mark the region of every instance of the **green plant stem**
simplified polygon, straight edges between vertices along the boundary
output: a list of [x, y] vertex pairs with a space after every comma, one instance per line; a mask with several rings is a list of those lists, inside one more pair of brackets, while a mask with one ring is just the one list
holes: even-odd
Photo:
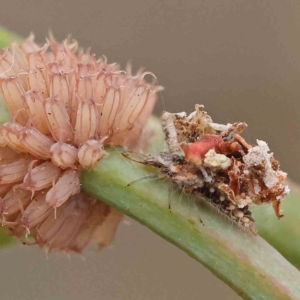
[[275, 215], [271, 205], [254, 206], [252, 209], [253, 215], [257, 224], [259, 235], [267, 241], [283, 255], [288, 260], [296, 267], [300, 269], [300, 194], [298, 190], [294, 189], [289, 196], [283, 200], [282, 207], [284, 218], [278, 220]]
[[112, 150], [107, 158], [97, 164], [93, 170], [83, 170], [81, 180], [83, 189], [90, 194], [114, 207], [148, 227], [161, 236], [185, 251], [208, 268], [218, 277], [225, 282], [246, 299], [300, 299], [300, 275], [297, 269], [293, 266], [265, 241], [260, 237], [251, 236], [235, 226], [214, 210], [206, 201], [202, 200], [196, 206], [195, 199], [176, 193], [171, 198], [171, 212], [168, 207], [170, 183], [157, 179], [138, 182], [128, 187], [126, 185], [136, 179], [151, 174], [152, 170], [140, 164], [126, 160], [118, 150]]
[[[281, 208], [285, 216], [285, 217], [279, 220], [275, 215], [272, 205], [254, 205], [251, 209], [256, 222], [259, 235], [262, 237], [275, 248], [296, 267], [300, 270], [300, 226], [297, 225], [300, 224], [300, 189], [295, 183], [290, 183], [291, 190], [291, 194], [283, 200]], [[151, 129], [154, 133], [155, 139], [153, 143], [156, 152], [166, 149], [166, 147], [163, 141], [164, 137], [160, 126], [159, 125], [159, 119], [153, 116], [150, 122]]]

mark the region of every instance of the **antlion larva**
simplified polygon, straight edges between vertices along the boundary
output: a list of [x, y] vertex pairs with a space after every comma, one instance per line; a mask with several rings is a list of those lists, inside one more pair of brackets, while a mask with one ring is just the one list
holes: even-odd
[[173, 114], [166, 112], [162, 114], [162, 125], [167, 143], [169, 148], [169, 152], [162, 152], [157, 155], [148, 155], [141, 163], [158, 168], [174, 183], [184, 190], [186, 194], [198, 196], [206, 200], [221, 213], [252, 234], [256, 234], [255, 221], [251, 215], [250, 204], [272, 203], [277, 217], [281, 219], [280, 206], [281, 200], [289, 193], [289, 189], [285, 182], [287, 174], [279, 170], [279, 163], [270, 151], [265, 141], [257, 140], [257, 146], [250, 146], [240, 134], [247, 125], [241, 122], [226, 125], [214, 123], [208, 114], [203, 111], [203, 106], [196, 104], [196, 111], [188, 116], [184, 113]]

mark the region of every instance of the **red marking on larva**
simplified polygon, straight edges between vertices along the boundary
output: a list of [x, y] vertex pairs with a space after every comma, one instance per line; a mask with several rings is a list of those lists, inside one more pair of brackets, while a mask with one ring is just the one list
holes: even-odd
[[205, 134], [207, 135], [203, 135], [199, 141], [192, 143], [182, 143], [180, 146], [183, 151], [185, 155], [185, 159], [197, 165], [200, 165], [205, 155], [210, 149], [215, 149], [217, 153], [218, 152], [219, 146], [222, 142], [222, 138], [220, 136], [216, 135], [211, 135]]

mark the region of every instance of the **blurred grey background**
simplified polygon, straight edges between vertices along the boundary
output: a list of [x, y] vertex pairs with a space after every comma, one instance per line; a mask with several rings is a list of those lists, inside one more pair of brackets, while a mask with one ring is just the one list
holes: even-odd
[[[155, 73], [161, 85], [166, 86], [156, 109], [156, 114], [165, 109], [175, 112], [185, 110], [192, 111], [196, 103], [203, 103], [216, 122], [231, 122], [240, 120], [248, 123], [247, 138], [253, 141], [257, 138], [268, 141], [272, 150], [295, 182], [299, 178], [300, 134], [299, 111], [300, 107], [300, 2], [288, 0], [191, 0], [181, 1], [177, 0], [79, 1], [43, 1], [25, 0], [6, 1], [0, 0], [0, 24], [24, 36], [34, 31], [38, 41], [42, 43], [50, 28], [59, 40], [70, 34], [85, 47], [90, 47], [100, 56], [105, 53], [110, 62], [117, 61], [124, 65], [130, 59], [136, 68], [142, 66]], [[42, 251], [34, 247], [15, 247], [0, 251], [1, 277], [0, 299], [79, 299], [119, 299], [240, 299], [237, 295], [205, 269], [184, 253], [135, 222], [130, 220], [131, 225], [121, 224], [113, 247], [98, 253], [91, 249], [86, 250], [83, 257], [76, 255], [51, 254], [48, 259]]]

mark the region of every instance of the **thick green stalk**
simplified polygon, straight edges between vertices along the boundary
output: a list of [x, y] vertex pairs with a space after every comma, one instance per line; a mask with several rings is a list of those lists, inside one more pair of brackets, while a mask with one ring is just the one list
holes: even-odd
[[209, 206], [205, 200], [201, 200], [196, 204], [194, 198], [189, 198], [179, 193], [171, 194], [171, 212], [168, 207], [170, 183], [159, 179], [150, 179], [135, 183], [127, 188], [127, 184], [136, 179], [151, 174], [153, 170], [140, 164], [129, 161], [123, 157], [119, 150], [112, 150], [107, 158], [97, 164], [93, 170], [86, 170], [82, 172], [81, 182], [84, 190], [99, 199], [115, 207], [124, 213], [150, 228], [164, 238], [181, 248], [212, 271], [218, 277], [229, 285], [245, 299], [300, 299], [300, 275], [297, 269], [293, 266], [265, 241], [261, 237], [248, 235]]
[[[256, 221], [258, 232], [261, 237], [262, 237], [275, 248], [296, 267], [300, 270], [300, 192], [300, 188], [294, 183], [290, 182], [291, 194], [282, 201], [281, 208], [285, 217], [279, 220], [275, 215], [272, 205], [254, 205], [251, 210]], [[151, 130], [156, 133], [153, 135], [156, 137], [153, 144], [156, 152], [166, 149], [166, 147], [163, 141], [163, 135], [158, 118], [152, 117], [150, 122]]]
[[252, 210], [255, 219], [258, 225], [259, 235], [265, 239], [296, 267], [300, 270], [300, 198], [300, 193], [292, 185], [292, 191], [290, 196], [285, 199], [282, 204], [282, 209], [284, 214], [284, 218], [278, 220], [274, 214], [272, 207], [270, 205], [254, 206]]

